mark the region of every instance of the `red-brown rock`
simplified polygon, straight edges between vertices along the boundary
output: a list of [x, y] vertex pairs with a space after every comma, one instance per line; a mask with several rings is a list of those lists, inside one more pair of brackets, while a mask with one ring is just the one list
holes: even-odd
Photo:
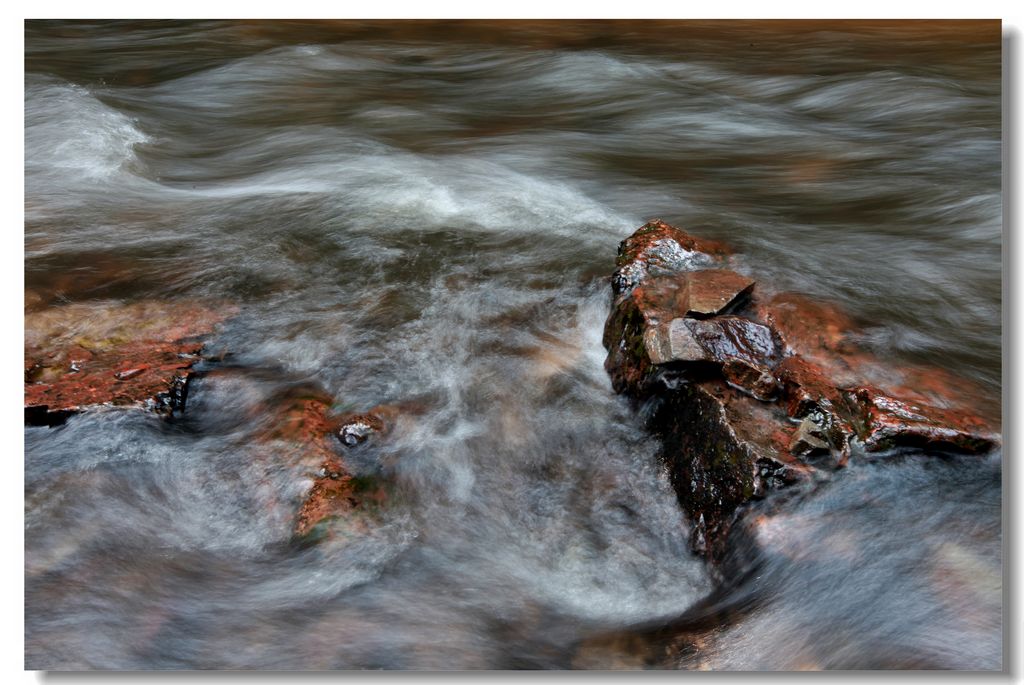
[[937, 408], [920, 403], [905, 402], [888, 396], [873, 388], [861, 387], [845, 392], [846, 398], [856, 418], [854, 424], [867, 451], [880, 451], [899, 446], [912, 446], [977, 453], [988, 451], [996, 445], [997, 438], [980, 418], [967, 412]]
[[727, 250], [700, 244], [698, 240], [661, 222], [651, 222], [621, 244], [614, 288], [616, 293], [605, 329], [606, 365], [615, 390], [635, 398], [657, 397], [651, 427], [660, 434], [675, 491], [694, 525], [693, 548], [717, 558], [732, 520], [748, 501], [815, 470], [805, 460], [831, 454], [834, 466], [843, 466], [851, 453], [851, 440], [859, 439], [869, 452], [904, 445], [971, 452], [984, 452], [998, 444], [998, 437], [980, 417], [962, 407], [956, 379], [940, 370], [899, 367], [857, 348], [855, 322], [836, 308], [795, 294], [755, 297], [752, 307], [744, 302], [753, 282], [736, 273], [715, 267]]
[[26, 423], [51, 425], [62, 422], [68, 415], [99, 405], [146, 407], [162, 413], [183, 408], [192, 367], [200, 358], [203, 347], [202, 338], [212, 332], [217, 324], [233, 312], [228, 306], [214, 308], [192, 304], [142, 302], [130, 304], [73, 304], [30, 313], [25, 315], [25, 401]]
[[293, 534], [296, 539], [311, 541], [330, 536], [329, 522], [339, 518], [350, 518], [361, 503], [356, 491], [356, 481], [340, 453], [341, 447], [337, 435], [344, 422], [331, 412], [333, 398], [319, 388], [308, 386], [291, 387], [283, 396], [275, 396], [253, 407], [253, 419], [265, 421], [265, 429], [258, 434], [258, 440], [273, 445], [276, 458], [288, 466], [301, 465], [314, 470], [308, 474], [313, 480], [303, 496], [293, 522]]
[[849, 438], [854, 434], [846, 402], [842, 393], [825, 375], [820, 367], [797, 354], [782, 360], [776, 368], [776, 375], [782, 387], [781, 398], [789, 416], [810, 423], [795, 431], [791, 447], [794, 453], [804, 456], [817, 452], [813, 438], [825, 441], [830, 449], [836, 452], [838, 464], [845, 464], [850, 452]]
[[661, 275], [693, 270], [713, 265], [730, 252], [726, 246], [718, 242], [696, 238], [681, 230], [656, 219], [647, 223], [620, 244], [616, 264], [618, 268], [613, 276], [613, 288], [616, 293], [624, 293], [640, 284], [649, 275]]
[[294, 532], [298, 538], [308, 537], [320, 524], [350, 512], [358, 507], [358, 500], [355, 495], [355, 480], [340, 458], [334, 457], [322, 462], [313, 483], [296, 516]]
[[371, 412], [334, 417], [329, 414], [329, 402], [319, 399], [309, 399], [303, 401], [289, 413], [292, 417], [284, 423], [294, 445], [321, 459], [311, 487], [297, 513], [294, 528], [294, 535], [300, 539], [312, 539], [321, 535], [330, 536], [330, 529], [325, 524], [339, 517], [349, 517], [370, 498], [380, 499], [380, 491], [360, 491], [357, 480], [337, 450], [343, 445], [351, 448], [365, 441], [370, 434], [386, 432], [388, 427], [383, 417], [393, 418], [397, 409], [387, 405]]
[[819, 365], [830, 373], [843, 373], [845, 368], [842, 356], [854, 350], [849, 340], [850, 334], [856, 331], [853, 320], [831, 305], [814, 301], [804, 296], [792, 293], [781, 293], [755, 303], [756, 318], [772, 328], [788, 354], [797, 354]]
[[754, 281], [733, 271], [722, 269], [706, 269], [686, 274], [686, 302], [684, 311], [686, 317], [705, 318], [719, 314], [738, 303], [743, 297], [749, 295], [755, 285]]

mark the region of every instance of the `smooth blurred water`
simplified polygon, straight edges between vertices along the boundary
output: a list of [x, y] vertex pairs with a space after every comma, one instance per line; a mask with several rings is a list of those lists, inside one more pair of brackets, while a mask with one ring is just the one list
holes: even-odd
[[[242, 308], [212, 344], [230, 350], [239, 371], [212, 374], [195, 383], [185, 419], [171, 424], [149, 415], [105, 413], [75, 417], [60, 429], [26, 428], [26, 663], [29, 668], [499, 668], [580, 666], [577, 646], [588, 638], [684, 614], [716, 590], [703, 562], [690, 556], [683, 516], [641, 423], [609, 388], [600, 341], [616, 244], [652, 216], [733, 244], [761, 283], [838, 301], [864, 325], [864, 341], [883, 357], [942, 366], [978, 383], [977, 407], [998, 419], [1001, 369], [1000, 49], [998, 24], [903, 27], [535, 23], [439, 27], [434, 23], [28, 22], [26, 26], [26, 286], [39, 308], [92, 300], [231, 300]], [[668, 657], [660, 664], [719, 668], [1000, 667], [1000, 456], [985, 461], [913, 455], [890, 463], [865, 463], [791, 501], [785, 515], [813, 519], [811, 528], [776, 524], [785, 531], [767, 562], [755, 537], [737, 539], [737, 556], [765, 566], [772, 606], [728, 617], [704, 662]], [[313, 467], [258, 442], [262, 408], [288, 386], [320, 385], [345, 408], [418, 400], [426, 411], [402, 416], [389, 438], [352, 456], [356, 471], [385, 480], [390, 495], [371, 523], [309, 550], [287, 546], [291, 523]], [[851, 557], [799, 564], [784, 552], [826, 536], [850, 540]], [[843, 515], [860, 488], [871, 491], [882, 516]], [[900, 587], [905, 610], [883, 609], [882, 587]], [[954, 565], [967, 580], [949, 584], [941, 564]], [[839, 624], [850, 647], [834, 656]], [[969, 490], [972, 506], [950, 506]]]

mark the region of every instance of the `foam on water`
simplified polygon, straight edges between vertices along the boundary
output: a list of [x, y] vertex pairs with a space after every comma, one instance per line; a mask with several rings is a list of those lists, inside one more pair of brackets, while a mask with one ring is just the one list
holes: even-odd
[[137, 162], [134, 148], [148, 140], [128, 115], [105, 105], [85, 87], [29, 76], [26, 85], [26, 126], [27, 174], [31, 179], [35, 173], [48, 172], [55, 177], [61, 172], [64, 178], [87, 179], [93, 182], [108, 181], [112, 176]]

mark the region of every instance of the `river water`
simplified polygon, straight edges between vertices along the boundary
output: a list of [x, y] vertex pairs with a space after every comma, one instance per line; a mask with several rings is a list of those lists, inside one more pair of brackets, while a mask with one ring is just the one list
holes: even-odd
[[[1000, 36], [998, 23], [909, 25], [632, 23], [30, 22], [26, 25], [25, 277], [34, 310], [74, 302], [153, 300], [230, 301], [240, 309], [210, 343], [231, 353], [233, 373], [212, 373], [195, 382], [184, 417], [170, 422], [140, 412], [101, 412], [73, 417], [61, 428], [25, 427], [26, 666], [33, 669], [270, 668], [1001, 668], [1001, 454], [969, 458], [919, 454], [875, 460], [857, 457], [832, 479], [756, 505], [734, 540], [730, 572], [720, 579], [689, 553], [688, 529], [650, 437], [626, 402], [611, 392], [600, 341], [617, 243], [652, 216], [733, 244], [759, 281], [839, 302], [864, 325], [863, 342], [885, 358], [943, 366], [974, 382], [977, 407], [998, 422], [1001, 388]], [[400, 417], [390, 436], [352, 452], [352, 470], [387, 484], [387, 502], [319, 546], [289, 545], [292, 521], [311, 471], [259, 441], [259, 407], [293, 386], [321, 386], [346, 410], [416, 400], [421, 410]]]

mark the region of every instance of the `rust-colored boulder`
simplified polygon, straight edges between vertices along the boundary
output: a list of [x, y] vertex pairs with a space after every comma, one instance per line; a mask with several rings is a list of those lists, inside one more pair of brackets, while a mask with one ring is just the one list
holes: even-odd
[[855, 427], [867, 451], [880, 451], [899, 446], [912, 446], [977, 453], [988, 451], [995, 446], [997, 439], [983, 420], [969, 412], [937, 408], [920, 403], [905, 402], [888, 396], [873, 388], [862, 387], [849, 390], [845, 394], [855, 416]]
[[660, 221], [647, 224], [620, 245], [612, 306], [602, 339], [608, 352], [605, 364], [615, 390], [636, 399], [656, 399], [650, 426], [662, 436], [663, 451], [679, 500], [694, 524], [693, 547], [714, 559], [721, 551], [730, 524], [746, 502], [827, 464], [835, 468], [844, 465], [858, 439], [869, 452], [904, 445], [980, 453], [998, 445], [998, 438], [976, 414], [963, 408], [956, 379], [943, 371], [900, 367], [857, 348], [854, 321], [836, 308], [792, 293], [752, 297], [753, 280], [719, 267], [727, 249], [703, 242]]
[[60, 423], [70, 415], [98, 405], [143, 407], [166, 413], [184, 408], [192, 366], [200, 359], [204, 340], [234, 309], [225, 306], [213, 307], [188, 303], [140, 302], [129, 304], [115, 303], [75, 304], [49, 308], [25, 314], [25, 415], [27, 423], [51, 425]]
[[656, 218], [647, 223], [620, 244], [616, 265], [617, 269], [612, 278], [613, 290], [620, 295], [641, 284], [648, 275], [661, 275], [693, 270], [713, 265], [730, 252], [726, 246], [718, 242], [697, 238]]

